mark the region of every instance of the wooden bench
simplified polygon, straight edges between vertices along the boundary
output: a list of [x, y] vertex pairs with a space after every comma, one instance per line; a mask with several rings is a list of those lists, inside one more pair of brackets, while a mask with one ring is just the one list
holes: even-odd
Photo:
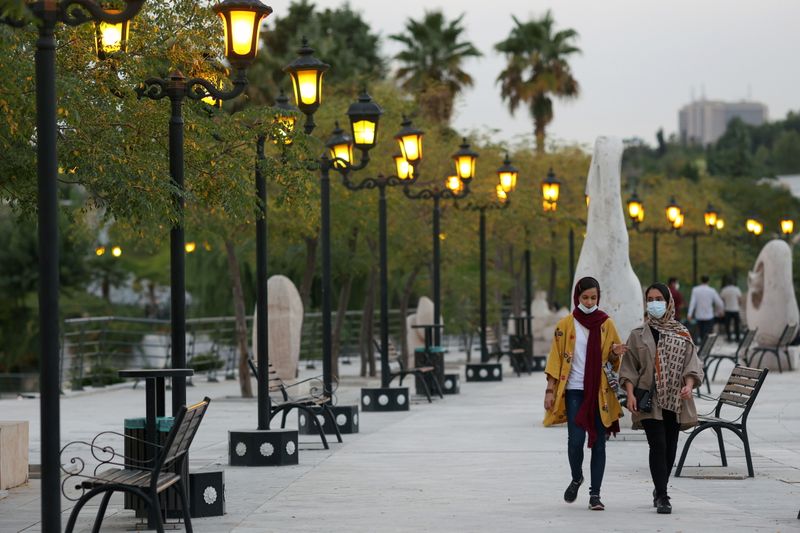
[[[417, 377], [417, 383], [421, 384], [423, 392], [429, 403], [432, 403], [431, 386], [440, 398], [444, 398], [441, 386], [435, 376], [435, 367], [431, 365], [407, 368], [403, 362], [403, 358], [393, 341], [390, 338], [387, 347], [388, 356], [387, 358], [390, 364], [389, 373], [390, 377], [389, 382], [390, 384], [395, 378], [399, 378], [399, 384], [401, 387], [406, 376], [412, 376]], [[381, 353], [381, 348], [379, 340], [374, 338], [373, 342], [378, 353]]]
[[715, 378], [720, 364], [723, 360], [729, 360], [736, 366], [747, 361], [747, 355], [757, 332], [757, 328], [746, 331], [736, 349], [733, 353], [710, 353], [703, 362], [703, 368], [707, 381], [711, 365], [715, 363], [713, 374], [710, 379], [712, 382]]
[[[719, 397], [715, 409], [710, 413], [699, 417], [699, 424], [694, 428], [684, 445], [681, 456], [676, 469], [675, 476], [680, 477], [688, 451], [694, 439], [702, 432], [708, 429], [713, 429], [717, 436], [722, 465], [727, 467], [727, 458], [725, 452], [722, 434], [722, 429], [730, 430], [740, 438], [743, 444], [749, 477], [754, 477], [754, 473], [747, 429], [747, 417], [757, 397], [768, 371], [767, 369], [758, 369], [741, 366], [736, 366], [733, 370], [725, 387]], [[721, 418], [721, 412], [723, 405], [742, 410], [736, 419]]]
[[[329, 450], [329, 445], [322, 425], [313, 410], [319, 409], [322, 415], [326, 418], [336, 434], [338, 442], [344, 442], [330, 409], [331, 395], [325, 391], [319, 376], [312, 377], [289, 384], [285, 384], [270, 363], [268, 377], [268, 391], [270, 395], [280, 392], [280, 398], [276, 400], [270, 397], [271, 405], [269, 421], [279, 414], [282, 414], [281, 428], [285, 427], [288, 414], [291, 410], [295, 409], [305, 412], [312, 424], [316, 428], [324, 448]], [[310, 384], [310, 392], [306, 395], [294, 397], [289, 395], [289, 389], [299, 386], [303, 384]], [[256, 365], [252, 358], [247, 361], [254, 376], [258, 381], [258, 374]]]
[[[489, 360], [494, 357], [499, 364], [503, 356], [508, 356], [510, 365], [518, 377], [521, 377], [521, 372], [524, 371], [530, 374], [531, 370], [530, 366], [526, 358], [526, 350], [521, 347], [513, 347], [507, 350], [502, 350], [502, 345], [495, 335], [494, 328], [486, 328], [486, 344]], [[480, 349], [482, 354], [482, 346]]]
[[788, 350], [789, 344], [794, 340], [797, 330], [797, 324], [788, 324], [784, 329], [778, 341], [775, 346], [756, 346], [752, 351], [747, 361], [748, 366], [753, 363], [757, 354], [760, 354], [758, 361], [754, 366], [760, 367], [765, 354], [769, 353], [774, 354], [777, 360], [779, 373], [782, 373], [781, 354], [783, 353], [786, 357], [788, 369], [792, 371], [791, 359]]
[[[96, 516], [92, 531], [99, 532], [110, 499], [114, 492], [123, 492], [136, 495], [146, 502], [150, 518], [159, 533], [164, 531], [159, 501], [159, 495], [174, 485], [179, 493], [182, 513], [187, 533], [192, 531], [188, 499], [183, 472], [187, 472], [186, 465], [187, 453], [211, 400], [207, 397], [202, 401], [189, 407], [183, 406], [179, 410], [163, 447], [153, 443], [148, 444], [162, 449], [150, 467], [143, 465], [138, 468], [110, 468], [99, 472], [103, 465], [124, 465], [113, 460], [124, 458], [108, 446], [96, 446], [93, 441], [90, 445], [94, 457], [108, 457], [94, 471], [94, 475], [84, 475], [82, 471], [75, 472], [62, 467], [68, 478], [77, 477], [85, 479], [75, 488], [83, 492], [82, 496], [78, 499], [70, 515], [66, 528], [66, 533], [72, 532], [81, 509], [91, 498], [102, 493], [103, 497]], [[61, 465], [74, 464], [87, 465], [79, 458], [69, 461], [61, 459]], [[62, 448], [62, 455], [69, 446], [77, 443], [71, 443]]]

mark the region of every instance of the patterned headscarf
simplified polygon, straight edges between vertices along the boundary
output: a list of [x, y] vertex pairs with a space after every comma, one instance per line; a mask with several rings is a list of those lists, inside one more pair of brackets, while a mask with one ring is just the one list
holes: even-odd
[[661, 318], [655, 318], [645, 311], [645, 324], [659, 332], [654, 364], [657, 400], [661, 408], [680, 413], [682, 402], [680, 396], [683, 380], [684, 361], [686, 348], [686, 343], [693, 343], [691, 335], [685, 326], [674, 319], [674, 301], [668, 288], [661, 283], [655, 283], [645, 290], [645, 310], [648, 293], [654, 289], [660, 292], [667, 303], [667, 310]]

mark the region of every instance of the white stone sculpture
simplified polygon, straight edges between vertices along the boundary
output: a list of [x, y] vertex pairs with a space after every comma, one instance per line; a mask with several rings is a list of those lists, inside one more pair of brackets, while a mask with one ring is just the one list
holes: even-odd
[[[282, 275], [270, 276], [267, 283], [268, 297], [268, 346], [270, 362], [282, 380], [292, 381], [296, 378], [301, 344], [301, 340], [304, 311], [302, 300], [296, 287], [290, 279]], [[253, 357], [257, 355], [257, 341], [255, 327], [257, 315], [254, 310], [252, 339]]]
[[582, 246], [572, 286], [582, 277], [591, 276], [599, 281], [601, 288], [601, 308], [611, 316], [624, 342], [632, 329], [642, 324], [644, 311], [641, 285], [631, 266], [629, 256], [629, 241], [621, 197], [621, 160], [623, 149], [622, 141], [617, 138], [601, 136], [597, 138], [586, 186], [586, 193], [590, 198], [586, 236]]
[[[534, 341], [546, 341], [549, 351], [549, 344], [553, 337], [553, 333], [556, 325], [559, 319], [566, 315], [567, 311], [563, 308], [557, 312], [550, 311], [547, 301], [547, 291], [536, 291], [530, 308], [532, 316], [532, 325]], [[547, 350], [537, 348], [535, 353], [543, 353]]]
[[[746, 316], [748, 328], [758, 328], [755, 341], [759, 345], [775, 347], [786, 325], [797, 325], [800, 317], [793, 282], [791, 247], [784, 241], [775, 239], [769, 242], [764, 246], [759, 254], [752, 271], [748, 273], [748, 289], [746, 297]], [[774, 357], [764, 357], [763, 362], [764, 366], [777, 368], [777, 363]]]
[[[411, 327], [417, 325], [426, 325], [434, 323], [434, 304], [432, 300], [425, 296], [421, 296], [417, 305], [416, 312], [408, 316], [406, 320], [407, 328], [407, 341], [409, 352], [412, 356], [416, 348], [425, 346], [425, 332], [424, 328], [417, 328]], [[438, 324], [444, 324], [441, 316]]]

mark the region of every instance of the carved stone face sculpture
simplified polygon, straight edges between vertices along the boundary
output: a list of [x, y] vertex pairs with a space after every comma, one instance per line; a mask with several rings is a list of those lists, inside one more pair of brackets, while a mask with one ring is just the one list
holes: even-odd
[[587, 181], [586, 192], [590, 198], [586, 235], [580, 254], [573, 283], [585, 276], [595, 277], [601, 285], [600, 307], [612, 317], [622, 339], [626, 339], [631, 330], [641, 324], [644, 310], [640, 283], [630, 264], [629, 255], [629, 242], [621, 196], [621, 162], [623, 147], [621, 139], [601, 136], [597, 138]]
[[[748, 274], [748, 288], [746, 304], [746, 320], [749, 328], [759, 328], [755, 339], [759, 345], [772, 346], [776, 345], [786, 325], [797, 325], [799, 316], [797, 300], [794, 290], [792, 274], [792, 254], [790, 246], [783, 240], [772, 240], [765, 245], [760, 252], [753, 268]], [[770, 362], [769, 358], [764, 358], [765, 364]]]

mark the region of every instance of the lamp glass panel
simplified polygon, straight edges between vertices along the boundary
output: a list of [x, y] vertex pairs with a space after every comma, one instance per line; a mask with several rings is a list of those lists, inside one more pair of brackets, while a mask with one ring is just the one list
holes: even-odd
[[643, 221], [645, 217], [645, 212], [644, 208], [641, 208], [639, 211], [636, 221], [639, 223], [643, 222]]
[[100, 40], [100, 50], [107, 54], [111, 54], [121, 51], [122, 47], [123, 39], [124, 23], [120, 23], [112, 24], [113, 23], [99, 22]]
[[372, 121], [364, 119], [353, 123], [352, 127], [354, 139], [356, 145], [375, 145], [375, 138], [376, 124]]
[[120, 257], [122, 254], [122, 248], [119, 246], [114, 246], [111, 252], [114, 257]]
[[395, 156], [396, 171], [397, 177], [403, 180], [408, 179], [413, 177], [413, 166], [402, 156]]
[[456, 158], [456, 172], [459, 178], [469, 180], [474, 176], [475, 172], [475, 158], [471, 156], [464, 155]]
[[[257, 45], [258, 39], [253, 40], [254, 26], [259, 23], [256, 20], [257, 13], [253, 11], [238, 11], [234, 10], [229, 13], [230, 19], [232, 52], [237, 55], [245, 56], [254, 55], [253, 47]], [[228, 37], [226, 34], [226, 45], [228, 41]], [[230, 52], [226, 48], [226, 55]]]
[[501, 184], [496, 185], [496, 193], [497, 197], [500, 202], [504, 202], [508, 199], [508, 195], [507, 192]]
[[404, 157], [407, 161], [412, 162], [419, 160], [422, 156], [421, 136], [414, 134], [404, 136], [399, 139], [400, 148]]
[[194, 242], [186, 242], [185, 245], [185, 249], [186, 253], [193, 253], [196, 249], [196, 243]]
[[717, 230], [721, 230], [724, 228], [725, 224], [723, 219], [722, 218], [718, 218], [716, 221], [716, 222], [715, 226]]
[[344, 168], [353, 161], [353, 144], [339, 144], [330, 148], [331, 157], [335, 159], [334, 164], [336, 168]]
[[556, 183], [546, 183], [542, 185], [542, 190], [544, 199], [550, 202], [557, 202], [559, 195], [559, 185]]
[[628, 211], [629, 217], [633, 220], [638, 219], [639, 215], [643, 211], [642, 204], [636, 201], [629, 201], [628, 204]]
[[513, 172], [500, 172], [499, 177], [500, 185], [506, 193], [511, 192], [515, 189], [516, 183], [517, 173]]
[[704, 215], [705, 222], [706, 226], [711, 227], [715, 227], [717, 218], [717, 213], [713, 211], [707, 211]]
[[[301, 70], [293, 74], [297, 77], [294, 85], [296, 102], [299, 104], [312, 105], [318, 101], [318, 72], [315, 70]], [[320, 81], [321, 82], [322, 73], [319, 73]]]
[[678, 229], [679, 229], [683, 226], [684, 220], [684, 216], [682, 213], [678, 213], [672, 224], [673, 224], [673, 228]]
[[782, 233], [786, 234], [790, 234], [793, 232], [794, 224], [793, 220], [789, 219], [782, 219], [780, 223]]
[[675, 219], [680, 215], [680, 207], [673, 205], [671, 205], [666, 208], [666, 216], [669, 222], [674, 223]]
[[451, 190], [452, 192], [457, 193], [461, 191], [463, 187], [463, 183], [461, 179], [457, 176], [448, 176], [446, 183], [447, 188]]

